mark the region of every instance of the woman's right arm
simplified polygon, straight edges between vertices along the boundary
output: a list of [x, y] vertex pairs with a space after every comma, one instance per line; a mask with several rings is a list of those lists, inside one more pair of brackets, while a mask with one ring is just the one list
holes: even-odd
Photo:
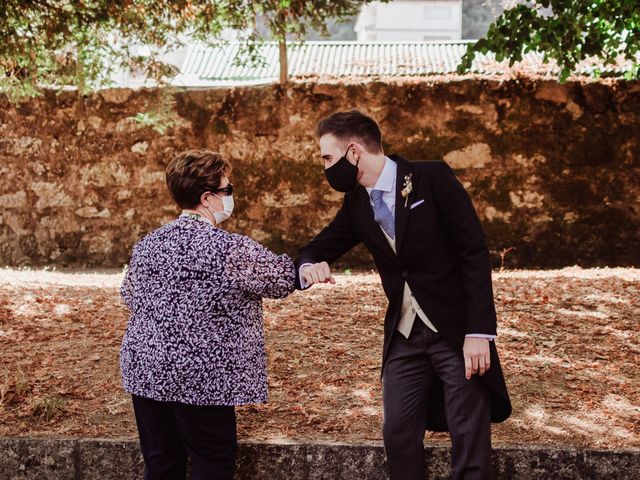
[[277, 255], [270, 251], [260, 244], [247, 237], [237, 235], [234, 244], [228, 252], [226, 263], [226, 273], [232, 281], [239, 285], [241, 289], [267, 298], [283, 298], [295, 291], [295, 269], [293, 261], [287, 254]]

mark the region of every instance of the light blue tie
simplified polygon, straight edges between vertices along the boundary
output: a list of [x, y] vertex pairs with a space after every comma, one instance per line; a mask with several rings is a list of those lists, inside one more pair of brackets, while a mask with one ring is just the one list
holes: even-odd
[[379, 190], [371, 190], [370, 197], [373, 201], [374, 219], [382, 228], [391, 239], [395, 239], [395, 225], [394, 218], [386, 203], [382, 199], [384, 191]]

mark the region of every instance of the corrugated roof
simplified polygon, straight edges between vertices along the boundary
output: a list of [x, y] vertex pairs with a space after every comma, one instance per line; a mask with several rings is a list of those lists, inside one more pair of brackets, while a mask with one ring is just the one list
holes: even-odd
[[[310, 41], [302, 43], [292, 43], [288, 45], [289, 74], [292, 79], [358, 77], [422, 76], [441, 74], [454, 74], [461, 58], [472, 41], [377, 42], [366, 42]], [[240, 66], [236, 60], [240, 51], [240, 44], [231, 43], [214, 46], [196, 43], [189, 48], [180, 73], [174, 80], [173, 84], [185, 86], [197, 86], [265, 83], [277, 80], [279, 75], [279, 51], [277, 42], [265, 42], [258, 49], [263, 61], [259, 64]], [[492, 54], [476, 56], [471, 71], [478, 74], [499, 75], [513, 73], [507, 62], [496, 62]], [[542, 54], [530, 53], [516, 67], [520, 70], [545, 75], [557, 75], [559, 69], [551, 64], [542, 64]], [[594, 63], [582, 65], [578, 73], [589, 74], [594, 67]], [[609, 66], [605, 71], [625, 71], [630, 64], [622, 63], [615, 68]]]

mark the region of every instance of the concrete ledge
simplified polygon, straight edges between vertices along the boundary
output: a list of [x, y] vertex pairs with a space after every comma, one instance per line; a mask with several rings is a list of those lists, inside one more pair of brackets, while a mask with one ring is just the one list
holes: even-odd
[[[136, 440], [16, 438], [2, 437], [0, 441], [0, 479], [5, 480], [117, 480], [142, 478], [143, 463]], [[320, 480], [354, 479], [361, 480], [387, 479], [383, 448], [379, 445], [241, 443], [237, 465], [237, 480], [299, 480], [303, 479]], [[550, 478], [557, 480], [598, 479], [637, 480], [640, 470], [640, 450], [598, 450], [536, 446], [494, 447], [493, 458], [493, 470], [496, 479], [513, 479], [534, 480]], [[428, 477], [430, 479], [450, 479], [449, 449], [443, 446], [431, 446], [426, 449]]]

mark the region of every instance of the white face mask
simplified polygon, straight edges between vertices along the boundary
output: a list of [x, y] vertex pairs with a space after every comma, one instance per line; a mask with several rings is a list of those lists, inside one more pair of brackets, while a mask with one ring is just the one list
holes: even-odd
[[234, 207], [234, 200], [232, 195], [228, 195], [221, 197], [215, 194], [214, 195], [222, 200], [223, 206], [223, 211], [217, 211], [213, 210], [213, 214], [216, 224], [219, 224], [228, 219], [231, 215], [233, 211]]

